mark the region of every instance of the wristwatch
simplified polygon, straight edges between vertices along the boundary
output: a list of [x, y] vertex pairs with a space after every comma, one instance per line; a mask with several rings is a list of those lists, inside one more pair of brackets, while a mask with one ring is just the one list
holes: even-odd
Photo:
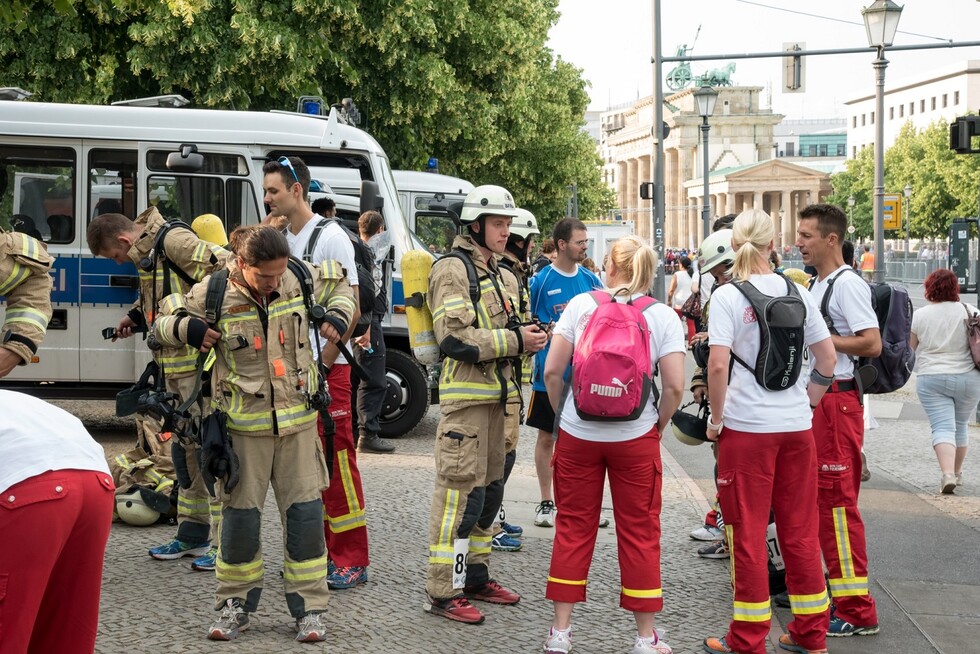
[[707, 424], [707, 429], [721, 432], [720, 431], [723, 427], [723, 420], [721, 420], [716, 424], [711, 421], [711, 419], [708, 419]]

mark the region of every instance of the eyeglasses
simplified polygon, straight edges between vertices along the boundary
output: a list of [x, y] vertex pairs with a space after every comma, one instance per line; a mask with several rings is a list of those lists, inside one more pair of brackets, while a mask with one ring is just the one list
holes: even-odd
[[278, 159], [277, 163], [284, 167], [289, 169], [295, 179], [296, 183], [300, 183], [297, 173], [295, 169], [290, 161], [288, 157], [284, 156]]
[[573, 245], [577, 247], [583, 247], [587, 246], [588, 242], [588, 240], [578, 240], [580, 241], [575, 241], [569, 242]]

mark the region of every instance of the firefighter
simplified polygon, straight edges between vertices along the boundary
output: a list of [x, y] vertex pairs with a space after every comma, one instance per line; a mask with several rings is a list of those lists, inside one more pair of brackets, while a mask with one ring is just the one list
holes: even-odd
[[510, 192], [498, 186], [477, 186], [466, 198], [458, 221], [468, 232], [455, 238], [453, 249], [432, 268], [427, 297], [433, 315], [435, 336], [446, 356], [439, 383], [441, 417], [435, 443], [436, 480], [429, 526], [429, 562], [427, 574], [428, 613], [475, 625], [483, 622], [485, 616], [468, 601], [472, 599], [499, 604], [516, 604], [521, 596], [489, 577], [490, 529], [500, 507], [502, 484], [492, 484], [504, 477], [505, 423], [508, 401], [518, 397], [517, 381], [513, 377], [513, 359], [521, 354], [541, 350], [548, 337], [538, 326], [522, 324], [517, 313], [518, 282], [514, 275], [499, 267], [494, 256], [505, 252], [512, 219], [519, 215]]
[[[211, 640], [232, 640], [249, 625], [249, 614], [257, 609], [263, 585], [264, 565], [260, 529], [262, 511], [270, 482], [275, 493], [283, 527], [284, 555], [283, 581], [287, 606], [296, 623], [298, 642], [319, 642], [327, 638], [321, 615], [327, 607], [327, 557], [322, 523], [323, 505], [320, 493], [327, 485], [325, 456], [317, 431], [316, 391], [320, 388], [320, 373], [313, 359], [309, 315], [299, 277], [288, 269], [289, 247], [283, 234], [269, 227], [252, 226], [236, 229], [230, 240], [235, 243], [236, 255], [228, 263], [228, 280], [222, 297], [207, 301], [209, 281], [195, 285], [187, 295], [174, 294], [164, 300], [154, 333], [162, 342], [172, 346], [188, 344], [203, 351], [215, 350], [212, 408], [226, 415], [227, 434], [239, 462], [239, 482], [231, 489], [218, 482], [214, 488], [223, 505], [217, 568], [216, 610], [223, 611], [207, 633]], [[342, 268], [336, 261], [325, 261], [319, 268], [299, 261], [312, 274], [313, 297], [326, 311], [319, 334], [334, 344], [346, 332], [357, 305]], [[213, 326], [204, 321], [213, 302], [217, 316], [212, 311]]]
[[52, 315], [51, 300], [52, 283], [49, 274], [54, 259], [47, 252], [43, 243], [32, 237], [16, 233], [0, 233], [0, 296], [5, 297], [7, 306], [2, 329], [2, 342], [0, 346], [0, 378], [5, 377], [18, 365], [26, 365], [32, 361], [43, 338]]
[[[137, 265], [140, 281], [139, 296], [133, 307], [120, 321], [116, 329], [116, 338], [128, 338], [138, 331], [146, 332], [154, 321], [160, 302], [170, 293], [186, 293], [191, 286], [224, 265], [230, 254], [221, 247], [201, 239], [186, 226], [170, 225], [155, 207], [149, 207], [133, 221], [123, 214], [107, 213], [92, 220], [87, 231], [87, 242], [93, 255], [109, 258], [121, 264], [132, 262]], [[158, 429], [154, 434], [144, 434], [149, 452], [169, 447], [179, 485], [177, 505], [178, 534], [170, 542], [148, 549], [149, 556], [159, 560], [176, 560], [188, 556], [193, 556], [192, 569], [209, 572], [215, 568], [216, 544], [212, 545], [212, 526], [215, 539], [220, 519], [220, 506], [212, 502], [201, 478], [197, 444], [189, 435], [178, 431], [176, 438]], [[166, 390], [185, 400], [193, 393], [196, 381], [197, 352], [188, 346], [160, 347], [149, 336], [147, 342], [165, 380]], [[198, 418], [202, 413], [205, 404], [200, 400], [189, 407], [190, 414]]]
[[[535, 238], [540, 235], [534, 215], [528, 210], [519, 208], [517, 217], [512, 220], [507, 246], [499, 261], [500, 265], [514, 274], [518, 282], [518, 314], [521, 321], [530, 321], [529, 280], [532, 271], [527, 259]], [[523, 396], [509, 398], [505, 419], [505, 461], [504, 476], [500, 483], [505, 485], [516, 462], [516, 450], [524, 415]], [[523, 544], [519, 539], [523, 533], [522, 527], [507, 522], [503, 506], [499, 513], [499, 526], [493, 535], [492, 549], [496, 551], [518, 551]], [[514, 366], [520, 366], [519, 388], [531, 383], [531, 360], [528, 355], [514, 360]]]

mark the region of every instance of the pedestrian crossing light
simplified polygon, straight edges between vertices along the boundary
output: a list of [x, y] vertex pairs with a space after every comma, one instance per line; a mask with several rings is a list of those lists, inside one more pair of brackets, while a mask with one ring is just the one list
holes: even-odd
[[976, 154], [980, 153], [980, 147], [976, 148], [973, 147], [973, 137], [980, 137], [980, 116], [962, 116], [957, 118], [954, 122], [950, 124], [950, 149], [959, 154]]

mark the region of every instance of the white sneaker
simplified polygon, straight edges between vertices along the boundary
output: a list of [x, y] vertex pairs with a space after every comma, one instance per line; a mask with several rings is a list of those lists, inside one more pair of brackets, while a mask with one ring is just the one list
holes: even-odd
[[322, 642], [326, 640], [327, 634], [326, 628], [322, 619], [322, 612], [309, 612], [303, 617], [296, 619], [296, 625], [297, 633], [296, 640], [299, 642]]
[[534, 525], [541, 527], [554, 527], [555, 516], [557, 509], [552, 500], [542, 500], [537, 506], [535, 510], [535, 514]]
[[543, 648], [544, 654], [566, 654], [571, 651], [572, 647], [571, 642], [571, 627], [567, 630], [561, 631], [551, 628]]
[[657, 636], [649, 638], [642, 638], [638, 636], [637, 637], [631, 654], [672, 654], [671, 647], [661, 640], [661, 630], [657, 630]]
[[708, 526], [703, 526], [690, 533], [690, 538], [695, 540], [704, 541], [716, 541], [724, 538], [724, 535], [722, 531], [714, 527]]

